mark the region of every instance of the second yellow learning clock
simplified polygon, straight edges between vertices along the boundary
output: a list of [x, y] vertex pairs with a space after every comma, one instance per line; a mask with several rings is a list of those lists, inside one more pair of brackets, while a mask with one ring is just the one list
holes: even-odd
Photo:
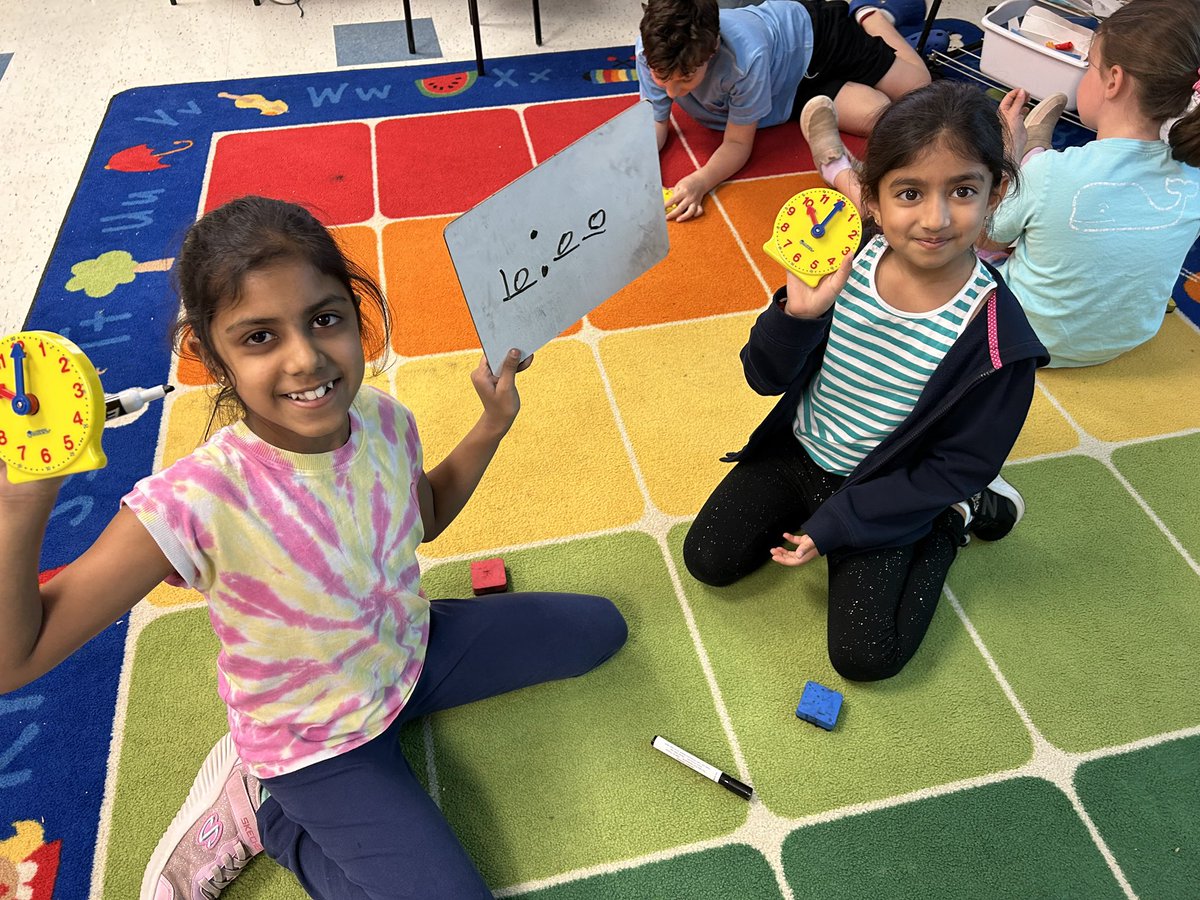
[[863, 230], [858, 211], [847, 196], [829, 188], [810, 188], [795, 194], [784, 204], [775, 218], [772, 234], [763, 247], [765, 252], [808, 284], [815, 286], [822, 277], [837, 270], [845, 256], [856, 251]]
[[0, 457], [6, 464], [10, 482], [21, 482], [102, 468], [107, 462], [100, 443], [105, 420], [105, 398], [99, 376], [89, 359], [74, 343], [59, 335], [44, 331], [27, 331], [0, 338]]

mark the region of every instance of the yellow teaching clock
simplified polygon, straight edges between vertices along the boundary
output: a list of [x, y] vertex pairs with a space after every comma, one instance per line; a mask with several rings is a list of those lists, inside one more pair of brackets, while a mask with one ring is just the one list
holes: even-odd
[[836, 271], [845, 256], [855, 252], [860, 242], [862, 225], [857, 209], [846, 196], [830, 188], [811, 188], [797, 193], [784, 204], [775, 218], [772, 234], [763, 247], [765, 252], [808, 284], [815, 286], [823, 276]]
[[27, 331], [0, 338], [0, 457], [6, 464], [9, 481], [20, 482], [100, 469], [107, 463], [100, 443], [105, 420], [105, 399], [100, 379], [90, 360], [74, 343], [59, 335], [44, 331]]

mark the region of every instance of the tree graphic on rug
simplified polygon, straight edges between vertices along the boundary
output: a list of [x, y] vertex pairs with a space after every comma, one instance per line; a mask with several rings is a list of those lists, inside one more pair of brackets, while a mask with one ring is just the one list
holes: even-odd
[[107, 296], [120, 285], [131, 283], [138, 273], [165, 271], [169, 270], [174, 261], [173, 257], [144, 262], [135, 261], [131, 254], [122, 250], [111, 250], [97, 257], [79, 262], [71, 267], [73, 277], [64, 285], [67, 290], [75, 292], [81, 291], [93, 299]]

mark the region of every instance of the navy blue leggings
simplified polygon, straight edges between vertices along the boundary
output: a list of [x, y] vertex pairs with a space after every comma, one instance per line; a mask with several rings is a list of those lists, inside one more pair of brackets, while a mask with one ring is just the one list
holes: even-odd
[[266, 853], [293, 872], [314, 900], [393, 900], [397, 898], [492, 898], [492, 893], [432, 799], [415, 776], [399, 747], [399, 726], [417, 717], [542, 682], [584, 674], [612, 656], [626, 640], [626, 622], [610, 600], [594, 596], [550, 593], [512, 593], [478, 599], [433, 601], [426, 664], [409, 701], [395, 722], [382, 735], [352, 751], [264, 782], [271, 794], [257, 814]]

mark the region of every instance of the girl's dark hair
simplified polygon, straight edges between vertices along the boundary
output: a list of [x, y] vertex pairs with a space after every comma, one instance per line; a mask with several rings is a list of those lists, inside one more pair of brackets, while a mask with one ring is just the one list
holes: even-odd
[[188, 229], [172, 271], [183, 308], [169, 335], [179, 357], [201, 362], [219, 385], [214, 412], [224, 422], [244, 412], [227, 366], [216, 351], [211, 332], [213, 319], [223, 304], [238, 301], [246, 276], [285, 261], [302, 261], [341, 284], [352, 299], [366, 357], [380, 369], [386, 361], [389, 327], [388, 307], [380, 287], [366, 271], [344, 255], [329, 231], [306, 208], [284, 201], [256, 196], [246, 196], [226, 203], [202, 216]]
[[718, 0], [649, 0], [642, 6], [644, 13], [640, 25], [643, 50], [649, 68], [659, 76], [690, 75], [710, 59], [717, 48], [720, 31]]
[[1100, 61], [1107, 66], [1119, 66], [1133, 79], [1134, 93], [1143, 116], [1158, 123], [1181, 116], [1168, 133], [1173, 159], [1192, 166], [1200, 166], [1200, 107], [1185, 114], [1200, 75], [1200, 11], [1195, 0], [1131, 0], [1099, 24], [1095, 45]]
[[945, 79], [936, 81], [907, 93], [885, 108], [873, 125], [865, 156], [858, 172], [864, 202], [878, 203], [880, 184], [889, 172], [909, 165], [932, 148], [940, 144], [963, 158], [978, 160], [992, 175], [992, 189], [996, 190], [1006, 175], [1011, 189], [1017, 186], [1019, 168], [1006, 146], [1005, 128], [995, 104], [976, 85]]

